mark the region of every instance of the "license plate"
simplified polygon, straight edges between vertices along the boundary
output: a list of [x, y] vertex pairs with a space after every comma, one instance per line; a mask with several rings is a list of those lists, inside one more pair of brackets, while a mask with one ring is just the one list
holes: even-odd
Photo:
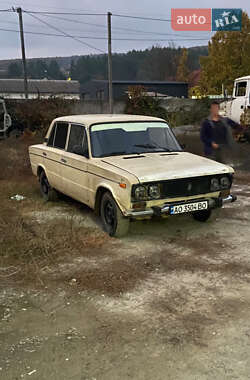
[[202, 202], [197, 202], [184, 204], [176, 205], [170, 207], [170, 214], [179, 214], [191, 212], [200, 211], [208, 209], [208, 202], [206, 201], [200, 201]]

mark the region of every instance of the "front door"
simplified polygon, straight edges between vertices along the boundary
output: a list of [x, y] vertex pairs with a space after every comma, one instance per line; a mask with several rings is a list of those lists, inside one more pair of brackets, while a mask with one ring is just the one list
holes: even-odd
[[87, 204], [89, 203], [88, 180], [88, 147], [87, 136], [86, 131], [84, 126], [80, 124], [73, 124], [73, 122], [70, 126], [70, 130], [67, 148], [63, 153], [61, 159], [64, 165], [63, 170], [63, 181], [64, 193], [70, 196], [75, 199]]

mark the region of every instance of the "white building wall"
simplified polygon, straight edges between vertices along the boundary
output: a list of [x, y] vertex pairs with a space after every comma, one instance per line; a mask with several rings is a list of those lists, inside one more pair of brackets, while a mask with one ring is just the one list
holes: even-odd
[[[49, 94], [42, 94], [38, 95], [37, 93], [29, 93], [28, 96], [29, 99], [48, 99], [52, 97], [63, 98], [61, 99], [72, 100], [80, 100], [80, 94], [55, 94], [57, 95]], [[1, 93], [0, 91], [0, 97], [2, 97], [5, 99], [17, 99], [15, 100], [25, 99], [25, 94], [23, 93]]]

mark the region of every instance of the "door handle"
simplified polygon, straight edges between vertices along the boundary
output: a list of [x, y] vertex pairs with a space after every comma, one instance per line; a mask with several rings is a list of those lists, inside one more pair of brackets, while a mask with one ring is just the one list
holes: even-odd
[[65, 160], [66, 159], [61, 158], [61, 162], [66, 163], [68, 162]]
[[47, 156], [47, 154], [45, 152], [41, 153], [45, 156]]
[[245, 108], [243, 107], [245, 106], [241, 105], [241, 109]]

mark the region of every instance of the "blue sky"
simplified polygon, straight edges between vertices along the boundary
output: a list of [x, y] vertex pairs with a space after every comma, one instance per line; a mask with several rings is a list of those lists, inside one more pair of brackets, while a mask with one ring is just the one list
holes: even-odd
[[[51, 27], [56, 28], [69, 35], [87, 37], [86, 39], [81, 39], [82, 43], [70, 38], [25, 34], [26, 54], [28, 58], [36, 57], [63, 56], [90, 54], [95, 54], [101, 51], [107, 52], [106, 29], [106, 15], [97, 16], [51, 15], [44, 15], [36, 14], [35, 16], [44, 21], [44, 23], [28, 14], [23, 15], [25, 31], [49, 34], [62, 34]], [[184, 0], [167, 1], [161, 0], [107, 0], [103, 1], [91, 0], [75, 0], [70, 2], [66, 0], [21, 0], [14, 2], [7, 0], [0, 0], [0, 9], [6, 9], [19, 6], [28, 11], [39, 11], [85, 13], [97, 13], [106, 14], [107, 10], [115, 14], [130, 15], [146, 17], [170, 19], [171, 8], [235, 8], [241, 8], [250, 14], [250, 4], [249, 0], [228, 1], [202, 0], [195, 2]], [[113, 52], [124, 52], [134, 49], [144, 49], [153, 45], [168, 46], [169, 42], [178, 46], [189, 46], [206, 45], [211, 36], [210, 32], [176, 32], [172, 30], [170, 22], [133, 19], [112, 16]], [[0, 13], [0, 29], [8, 29], [9, 31], [0, 30], [0, 59], [17, 58], [21, 57], [19, 34], [13, 31], [18, 30], [18, 17], [16, 13]]]

